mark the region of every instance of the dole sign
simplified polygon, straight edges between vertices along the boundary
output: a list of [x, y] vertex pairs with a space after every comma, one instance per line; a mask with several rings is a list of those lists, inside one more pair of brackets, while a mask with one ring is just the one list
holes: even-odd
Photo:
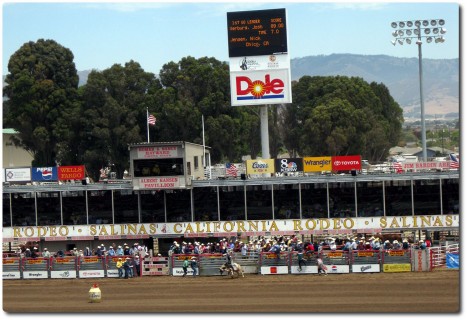
[[274, 104], [291, 103], [291, 89], [289, 71], [288, 69], [278, 69], [274, 70], [260, 70], [248, 72], [230, 72], [231, 94], [231, 103], [233, 106]]

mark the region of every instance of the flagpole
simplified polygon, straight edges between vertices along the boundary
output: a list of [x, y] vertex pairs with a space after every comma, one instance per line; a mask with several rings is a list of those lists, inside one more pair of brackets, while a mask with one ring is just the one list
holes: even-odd
[[202, 115], [202, 133], [203, 149], [204, 165], [205, 169], [207, 165], [206, 163], [205, 146], [205, 142], [204, 125], [204, 115]]
[[149, 133], [149, 117], [148, 106], [147, 108], [147, 116], [146, 120], [147, 126], [147, 140], [148, 144], [150, 142]]

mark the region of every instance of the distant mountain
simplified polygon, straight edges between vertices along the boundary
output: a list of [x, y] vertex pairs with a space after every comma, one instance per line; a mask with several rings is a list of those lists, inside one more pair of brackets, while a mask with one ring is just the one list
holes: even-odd
[[[297, 80], [305, 75], [314, 76], [333, 76], [338, 75], [360, 77], [369, 82], [382, 83], [388, 87], [391, 94], [404, 110], [404, 117], [406, 121], [415, 120], [420, 120], [419, 62], [417, 58], [399, 58], [383, 55], [331, 54], [333, 55], [308, 56], [291, 60], [291, 70], [292, 80]], [[458, 119], [460, 108], [459, 87], [460, 89], [459, 59], [423, 59], [423, 90], [426, 119]], [[91, 70], [78, 71], [80, 86], [85, 84]]]
[[[399, 58], [383, 55], [332, 54], [291, 59], [291, 74], [294, 81], [305, 75], [316, 76], [333, 76], [337, 75], [361, 77], [368, 82], [382, 83], [388, 87], [391, 94], [404, 110], [404, 117], [406, 121], [411, 119], [420, 120], [419, 58]], [[459, 59], [423, 59], [423, 91], [426, 120], [437, 118], [454, 119], [459, 118]]]
[[79, 81], [78, 86], [82, 86], [82, 85], [86, 84], [88, 77], [92, 70], [85, 70], [83, 71], [79, 71], [77, 72], [79, 79]]

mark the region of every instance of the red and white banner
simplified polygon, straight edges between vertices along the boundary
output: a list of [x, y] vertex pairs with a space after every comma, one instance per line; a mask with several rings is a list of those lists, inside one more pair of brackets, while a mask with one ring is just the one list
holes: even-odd
[[335, 171], [344, 171], [357, 170], [361, 170], [362, 165], [361, 156], [359, 155], [353, 155], [351, 156], [336, 156], [332, 157], [332, 170]]
[[179, 155], [178, 148], [177, 146], [151, 146], [147, 147], [139, 147], [135, 150], [137, 150], [137, 157], [134, 159], [149, 159], [170, 158], [174, 158], [181, 157], [181, 155]]

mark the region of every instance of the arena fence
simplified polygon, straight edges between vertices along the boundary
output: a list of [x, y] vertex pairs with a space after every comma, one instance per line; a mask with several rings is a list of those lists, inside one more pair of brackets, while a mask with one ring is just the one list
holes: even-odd
[[448, 245], [436, 247], [431, 247], [429, 248], [430, 256], [430, 271], [438, 270], [442, 269], [446, 269], [447, 265], [447, 256], [449, 256], [449, 254], [459, 254], [459, 245], [458, 243], [454, 243]]
[[[274, 274], [318, 274], [317, 259], [321, 258], [328, 269], [328, 273], [364, 273], [389, 272], [430, 271], [440, 267], [446, 260], [446, 254], [459, 254], [459, 245], [439, 249], [431, 248], [424, 250], [393, 250], [373, 251], [369, 250], [361, 251], [326, 250], [318, 252], [299, 253], [292, 251], [282, 251], [279, 256], [274, 253], [250, 251], [243, 255], [239, 252], [233, 253], [233, 261], [239, 263], [243, 268], [245, 273], [269, 275]], [[118, 277], [118, 271], [116, 265], [118, 258], [126, 258], [126, 256], [108, 257], [86, 257], [64, 256], [66, 257], [38, 258], [21, 258], [7, 257], [3, 258], [3, 280], [7, 279], [84, 278]], [[183, 275], [183, 261], [196, 257], [199, 275], [204, 276], [218, 276], [220, 266], [226, 262], [226, 257], [220, 253], [212, 254], [174, 254], [170, 257], [143, 257], [139, 266], [140, 272], [136, 273], [136, 266], [134, 257], [130, 257], [133, 275], [140, 274], [144, 276], [157, 276], [168, 275], [179, 276]], [[188, 276], [193, 274], [192, 267], [188, 267]], [[428, 257], [426, 262], [423, 257]], [[425, 265], [431, 266], [426, 269]]]

